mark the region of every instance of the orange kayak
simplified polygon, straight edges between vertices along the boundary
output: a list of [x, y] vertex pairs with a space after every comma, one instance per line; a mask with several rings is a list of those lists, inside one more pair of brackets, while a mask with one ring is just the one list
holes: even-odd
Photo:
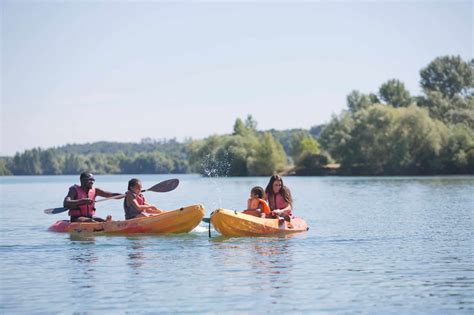
[[67, 220], [58, 221], [48, 228], [49, 230], [55, 232], [82, 233], [94, 233], [117, 234], [131, 234], [144, 233], [163, 234], [186, 233], [194, 229], [201, 221], [206, 211], [202, 205], [194, 205], [171, 211], [168, 211], [161, 214], [147, 217], [143, 217], [121, 221], [97, 222], [71, 222]]
[[292, 218], [291, 223], [292, 227], [288, 226], [288, 222], [285, 221], [281, 222], [277, 219], [273, 219], [261, 218], [235, 211], [224, 209], [218, 209], [210, 215], [210, 221], [216, 230], [224, 236], [252, 236], [275, 235], [282, 235], [307, 231], [309, 228], [305, 221], [301, 218]]

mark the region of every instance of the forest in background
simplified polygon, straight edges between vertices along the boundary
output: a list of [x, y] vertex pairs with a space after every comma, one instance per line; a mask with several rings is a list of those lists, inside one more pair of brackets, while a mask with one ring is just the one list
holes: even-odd
[[400, 80], [392, 79], [382, 84], [377, 92], [365, 94], [355, 90], [347, 95], [347, 109], [336, 115], [326, 124], [303, 129], [259, 131], [252, 115], [243, 120], [237, 117], [231, 134], [210, 136], [204, 139], [179, 142], [174, 139], [158, 140], [147, 138], [138, 143], [99, 142], [84, 144], [73, 144], [47, 149], [36, 148], [19, 153], [12, 157], [0, 157], [0, 175], [47, 175], [78, 174], [85, 169], [100, 174], [140, 174], [199, 173], [205, 176], [251, 176], [270, 175], [276, 172], [285, 174], [310, 175], [338, 174], [345, 175], [423, 175], [446, 174], [474, 174], [474, 60], [464, 61], [458, 56], [443, 56], [435, 59], [420, 71], [420, 83], [424, 94], [412, 96]]

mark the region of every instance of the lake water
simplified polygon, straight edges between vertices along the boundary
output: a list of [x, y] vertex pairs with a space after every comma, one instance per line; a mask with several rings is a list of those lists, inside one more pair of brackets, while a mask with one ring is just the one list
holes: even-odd
[[[47, 231], [48, 226], [58, 219], [67, 219], [67, 214], [45, 215], [42, 209], [60, 206], [69, 186], [78, 182], [78, 176], [1, 177], [0, 278], [0, 313], [23, 313], [84, 312], [103, 313], [282, 313], [461, 314], [474, 312], [474, 270], [473, 257], [474, 177], [285, 177], [285, 184], [291, 188], [294, 199], [295, 214], [306, 219], [310, 227], [308, 232], [288, 237], [224, 238], [212, 229], [212, 238], [208, 237], [207, 225], [203, 224], [189, 234], [166, 236], [96, 236], [82, 238]], [[267, 186], [268, 177], [236, 178], [202, 178], [196, 175], [140, 175], [145, 189], [167, 178], [179, 177], [181, 183], [176, 190], [168, 193], [145, 193], [149, 201], [164, 209], [175, 209], [183, 206], [200, 203], [206, 207], [206, 216], [217, 208], [244, 209], [250, 188], [255, 185]], [[129, 176], [98, 176], [95, 186], [114, 192], [125, 192]], [[122, 202], [113, 200], [97, 204], [99, 217], [110, 214], [116, 219], [123, 218]]]

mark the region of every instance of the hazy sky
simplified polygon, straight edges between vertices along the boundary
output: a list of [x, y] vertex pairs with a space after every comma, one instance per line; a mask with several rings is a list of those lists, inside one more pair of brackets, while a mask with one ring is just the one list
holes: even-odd
[[35, 147], [48, 147], [105, 140], [138, 142], [143, 138], [203, 138], [212, 134], [230, 133], [236, 118], [252, 114], [261, 129], [307, 128], [326, 122], [345, 107], [347, 94], [355, 89], [365, 93], [376, 92], [381, 84], [392, 78], [401, 79], [412, 94], [420, 94], [419, 71], [435, 58], [444, 55], [460, 55], [466, 60], [473, 58], [473, 1], [398, 1], [376, 2], [336, 1], [256, 1], [177, 2], [144, 1], [1, 1], [1, 155], [12, 155], [16, 152]]

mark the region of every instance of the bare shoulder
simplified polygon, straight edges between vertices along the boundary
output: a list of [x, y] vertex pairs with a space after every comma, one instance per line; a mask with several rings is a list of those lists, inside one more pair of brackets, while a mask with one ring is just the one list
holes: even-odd
[[68, 192], [67, 197], [74, 198], [77, 196], [77, 192], [75, 188], [73, 187], [75, 186], [70, 186]]

